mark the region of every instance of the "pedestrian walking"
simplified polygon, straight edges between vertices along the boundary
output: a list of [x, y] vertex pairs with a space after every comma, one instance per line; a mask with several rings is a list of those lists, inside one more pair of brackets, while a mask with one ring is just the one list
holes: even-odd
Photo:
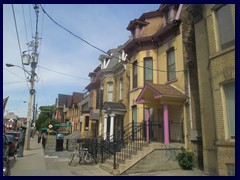
[[43, 131], [41, 134], [42, 145], [45, 150], [46, 140], [47, 136], [46, 131]]
[[38, 134], [38, 143], [42, 142], [41, 141], [41, 131], [39, 129]]

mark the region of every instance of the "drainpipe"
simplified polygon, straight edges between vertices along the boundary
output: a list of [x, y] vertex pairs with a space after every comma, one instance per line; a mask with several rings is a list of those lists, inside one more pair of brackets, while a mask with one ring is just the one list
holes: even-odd
[[188, 89], [189, 103], [189, 109], [190, 123], [190, 127], [191, 131], [193, 129], [192, 110], [191, 96], [191, 92], [190, 79], [190, 68], [193, 68], [193, 62], [190, 60], [188, 60], [187, 63], [187, 73], [188, 85]]

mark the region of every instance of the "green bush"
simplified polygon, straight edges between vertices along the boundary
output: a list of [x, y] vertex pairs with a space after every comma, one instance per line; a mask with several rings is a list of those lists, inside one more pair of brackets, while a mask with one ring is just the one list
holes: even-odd
[[193, 161], [194, 153], [187, 150], [183, 147], [182, 146], [181, 150], [182, 151], [177, 154], [176, 159], [177, 159], [180, 166], [184, 169], [192, 169], [193, 165]]

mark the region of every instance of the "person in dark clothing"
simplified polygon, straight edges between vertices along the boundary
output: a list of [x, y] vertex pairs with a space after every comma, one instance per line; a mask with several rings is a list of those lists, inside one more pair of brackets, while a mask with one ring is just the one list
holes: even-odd
[[42, 145], [45, 150], [46, 140], [47, 136], [46, 131], [44, 131], [41, 133]]

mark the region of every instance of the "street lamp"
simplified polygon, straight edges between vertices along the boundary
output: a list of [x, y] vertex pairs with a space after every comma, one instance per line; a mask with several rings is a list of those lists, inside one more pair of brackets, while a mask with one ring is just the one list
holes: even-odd
[[31, 86], [30, 91], [29, 101], [28, 108], [27, 123], [27, 127], [25, 137], [24, 148], [25, 150], [29, 150], [30, 148], [30, 132], [31, 126], [30, 121], [33, 110], [32, 107], [33, 109], [33, 99], [35, 94], [34, 81], [35, 81], [34, 79], [36, 74], [35, 71], [35, 65], [32, 71], [30, 72], [28, 71], [24, 68], [20, 66], [11, 64], [6, 64], [7, 67], [14, 67], [14, 66], [18, 67], [22, 69], [28, 74], [31, 76], [30, 81]]

